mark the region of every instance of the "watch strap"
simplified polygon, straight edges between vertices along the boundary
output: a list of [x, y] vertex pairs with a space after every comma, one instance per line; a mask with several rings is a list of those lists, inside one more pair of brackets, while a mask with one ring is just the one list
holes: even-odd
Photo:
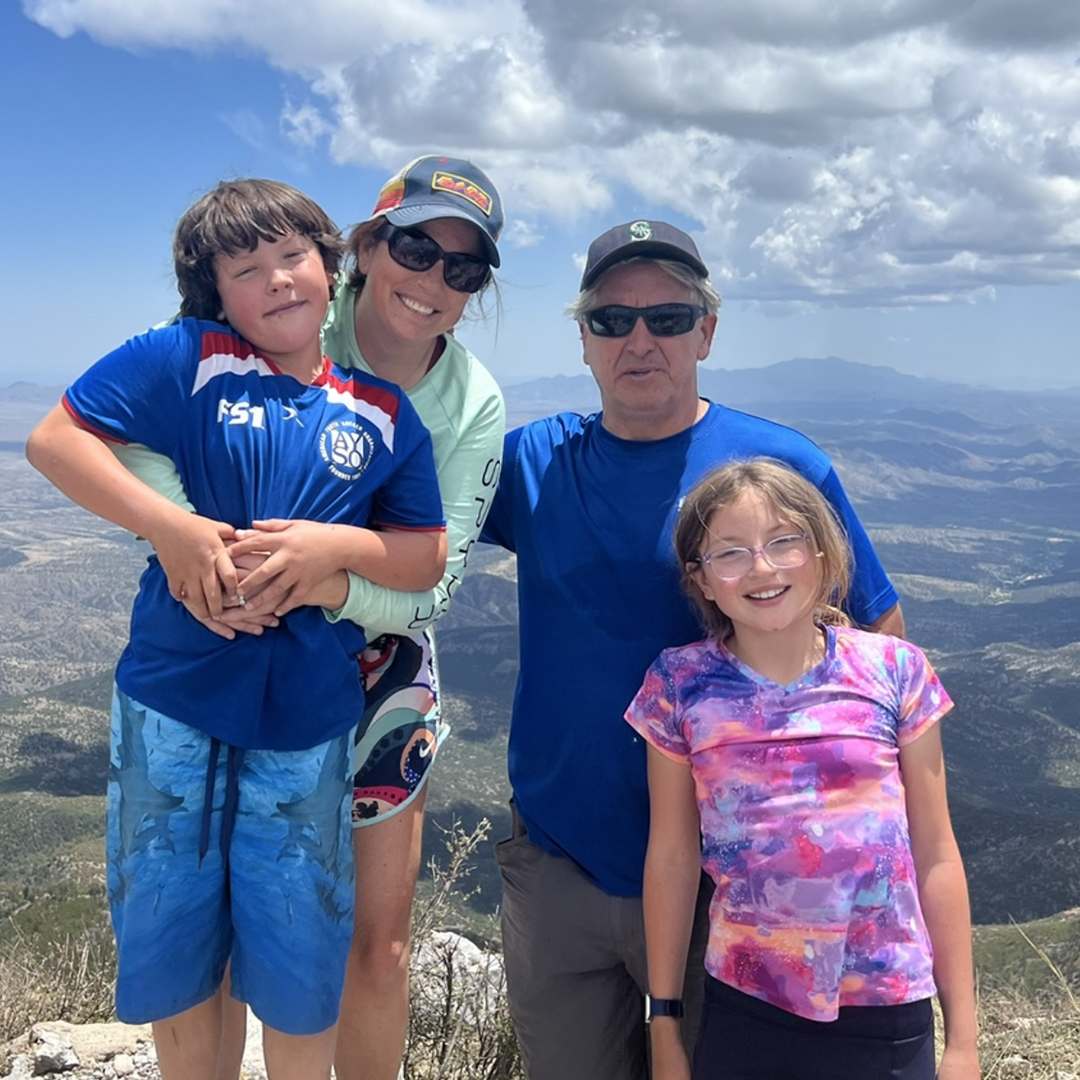
[[682, 999], [674, 999], [658, 998], [646, 994], [645, 1005], [645, 1019], [648, 1024], [654, 1017], [669, 1017], [680, 1019], [684, 1016], [684, 1004]]

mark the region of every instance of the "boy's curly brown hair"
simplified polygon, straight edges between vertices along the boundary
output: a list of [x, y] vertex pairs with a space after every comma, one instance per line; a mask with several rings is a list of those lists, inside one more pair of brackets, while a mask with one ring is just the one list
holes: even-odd
[[215, 257], [220, 254], [231, 255], [254, 250], [261, 239], [272, 242], [292, 233], [306, 237], [317, 246], [331, 283], [336, 275], [345, 245], [338, 229], [318, 204], [296, 189], [286, 184], [266, 179], [239, 179], [220, 183], [188, 209], [177, 224], [173, 242], [174, 266], [181, 298], [180, 317], [220, 320], [222, 307], [217, 285]]

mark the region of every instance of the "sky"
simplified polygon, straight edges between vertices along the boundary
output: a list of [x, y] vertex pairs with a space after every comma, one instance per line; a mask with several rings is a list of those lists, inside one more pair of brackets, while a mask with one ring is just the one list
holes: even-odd
[[170, 232], [185, 207], [222, 177], [269, 176], [305, 189], [343, 228], [368, 217], [382, 181], [419, 153], [444, 153], [472, 158], [495, 180], [506, 203], [498, 311], [462, 327], [461, 336], [503, 384], [540, 376], [585, 374], [576, 328], [562, 313], [575, 295], [588, 242], [614, 224], [644, 218], [668, 220], [692, 234], [725, 301], [708, 367], [757, 367], [796, 357], [833, 356], [957, 382], [1030, 389], [1080, 384], [1080, 3], [1050, 0], [524, 0], [0, 0], [0, 90], [8, 104], [0, 120], [3, 255], [0, 259], [0, 387], [21, 380], [61, 386], [113, 346], [175, 311]]

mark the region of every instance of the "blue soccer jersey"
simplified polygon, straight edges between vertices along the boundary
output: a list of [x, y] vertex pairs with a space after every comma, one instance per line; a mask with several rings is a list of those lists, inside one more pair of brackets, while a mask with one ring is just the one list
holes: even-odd
[[[227, 328], [215, 323], [186, 319], [132, 339], [97, 363], [68, 390], [63, 403], [77, 422], [104, 439], [142, 444], [173, 459], [197, 513], [244, 528], [257, 519], [290, 518], [422, 530], [442, 528], [443, 514], [428, 434], [401, 388], [355, 370], [341, 370], [327, 360], [322, 375], [308, 386], [283, 373]], [[226, 641], [205, 628], [169, 595], [164, 571], [152, 555], [135, 601], [129, 642], [117, 667], [117, 685], [128, 695], [231, 744], [247, 748], [296, 749], [317, 745], [351, 728], [360, 718], [363, 704], [355, 657], [364, 644], [363, 631], [350, 622], [328, 623], [319, 607], [303, 607], [287, 614], [278, 628]]]

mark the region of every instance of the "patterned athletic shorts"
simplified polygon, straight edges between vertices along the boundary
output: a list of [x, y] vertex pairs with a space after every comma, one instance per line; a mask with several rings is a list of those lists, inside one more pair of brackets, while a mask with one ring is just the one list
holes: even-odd
[[412, 637], [385, 634], [370, 643], [359, 658], [366, 699], [365, 711], [357, 731], [352, 816], [353, 828], [376, 823], [402, 810], [416, 797], [426, 781], [437, 751], [450, 729], [441, 719], [437, 665], [429, 630]]
[[248, 1003], [264, 1024], [291, 1035], [315, 1034], [335, 1023], [351, 937], [355, 888], [349, 815], [354, 731], [302, 751], [237, 750], [133, 700], [117, 689], [114, 694], [107, 808], [107, 880], [110, 906], [118, 947], [117, 1016], [128, 1024], [161, 1020], [197, 1005], [214, 994], [231, 959], [232, 996]]

